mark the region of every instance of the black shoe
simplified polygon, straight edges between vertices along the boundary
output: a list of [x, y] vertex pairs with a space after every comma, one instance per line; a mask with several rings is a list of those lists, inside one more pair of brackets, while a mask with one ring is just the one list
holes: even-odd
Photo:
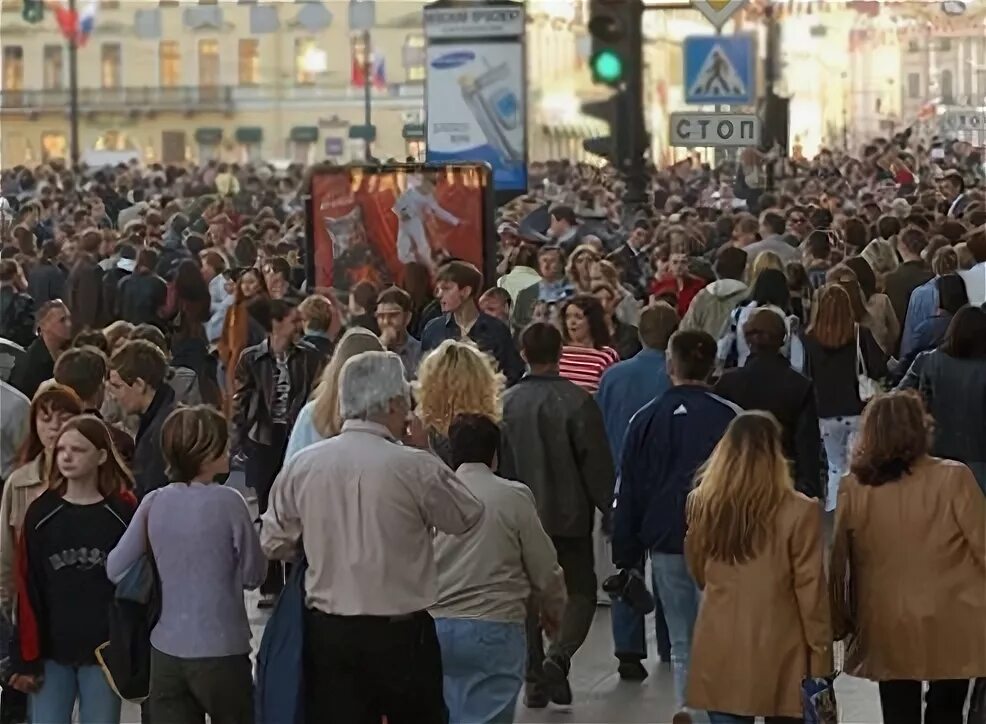
[[628, 681], [641, 681], [647, 678], [648, 672], [639, 660], [624, 660], [619, 663], [618, 672], [621, 680]]
[[545, 659], [543, 666], [545, 685], [549, 697], [552, 702], [559, 705], [567, 706], [572, 704], [573, 698], [566, 668], [560, 660], [550, 657]]
[[547, 707], [549, 703], [549, 697], [541, 685], [529, 683], [525, 686], [524, 703], [525, 707], [532, 709], [542, 709]]

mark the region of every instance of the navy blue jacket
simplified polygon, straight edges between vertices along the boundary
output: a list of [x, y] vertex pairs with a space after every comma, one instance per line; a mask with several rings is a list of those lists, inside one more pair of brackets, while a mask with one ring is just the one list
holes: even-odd
[[[519, 381], [525, 371], [525, 366], [514, 343], [508, 326], [496, 318], [481, 312], [467, 335], [479, 349], [493, 357], [507, 381], [508, 385], [512, 385]], [[423, 353], [437, 348], [443, 341], [450, 339], [461, 340], [461, 332], [452, 314], [448, 313], [427, 323], [420, 338]]]
[[673, 387], [638, 411], [631, 421], [624, 441], [621, 466], [614, 507], [613, 538], [613, 562], [619, 569], [636, 566], [647, 551], [682, 555], [686, 529], [685, 506], [687, 495], [693, 489], [695, 472], [708, 458], [733, 418], [741, 411], [739, 407], [715, 395], [707, 387], [683, 385]]

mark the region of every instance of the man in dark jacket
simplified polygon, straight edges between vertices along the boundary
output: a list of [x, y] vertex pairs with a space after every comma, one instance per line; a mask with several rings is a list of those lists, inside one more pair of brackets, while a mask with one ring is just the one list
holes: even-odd
[[66, 285], [66, 300], [72, 313], [73, 329], [76, 333], [86, 328], [101, 328], [109, 317], [104, 307], [102, 297], [102, 287], [103, 273], [98, 263], [99, 259], [98, 254], [102, 241], [102, 236], [97, 230], [89, 229], [82, 234], [75, 263], [68, 277]]
[[111, 359], [108, 387], [111, 395], [116, 399], [125, 414], [141, 416], [136, 436], [133, 466], [136, 492], [139, 499], [149, 492], [170, 483], [161, 451], [160, 431], [165, 420], [175, 407], [175, 393], [165, 380], [168, 367], [164, 354], [151, 342], [144, 340], [130, 340]]
[[825, 496], [821, 482], [820, 437], [813, 384], [809, 379], [791, 368], [788, 360], [781, 352], [786, 334], [786, 329], [783, 319], [771, 310], [763, 309], [752, 314], [744, 326], [744, 334], [752, 353], [744, 366], [726, 371], [714, 388], [715, 393], [746, 410], [762, 410], [772, 413], [781, 425], [785, 456], [794, 463], [793, 477], [798, 491], [810, 497], [821, 499]]
[[624, 442], [613, 524], [613, 562], [619, 569], [633, 569], [649, 551], [655, 586], [663, 605], [669, 628], [677, 708], [683, 711], [692, 633], [699, 606], [699, 592], [687, 569], [683, 553], [686, 528], [685, 502], [693, 487], [696, 471], [706, 461], [731, 421], [741, 411], [737, 406], [711, 393], [707, 381], [715, 364], [716, 342], [708, 333], [699, 331], [679, 331], [670, 339], [668, 369], [673, 387], [640, 410], [630, 422]]
[[902, 323], [905, 319], [910, 297], [915, 289], [933, 278], [934, 273], [922, 258], [921, 253], [927, 245], [927, 238], [924, 231], [915, 227], [910, 227], [900, 233], [897, 248], [903, 262], [895, 270], [887, 274], [884, 281], [885, 291], [890, 300], [898, 320]]
[[55, 360], [62, 350], [66, 348], [72, 337], [70, 312], [63, 301], [55, 300], [42, 305], [37, 315], [39, 335], [30, 345], [23, 356], [17, 359], [10, 376], [9, 383], [31, 400], [42, 383], [52, 378]]
[[[318, 377], [322, 358], [313, 346], [300, 341], [301, 319], [296, 307], [285, 299], [270, 300], [270, 335], [259, 344], [244, 349], [235, 370], [236, 390], [233, 400], [232, 431], [232, 450], [246, 455], [245, 477], [247, 485], [256, 491], [260, 515], [266, 512], [271, 487], [283, 463], [289, 434]], [[261, 608], [271, 607], [284, 582], [282, 565], [271, 561], [266, 581], [261, 586]]]
[[35, 340], [35, 304], [30, 295], [24, 293], [25, 282], [22, 270], [18, 262], [12, 259], [0, 260], [0, 336], [26, 348]]
[[501, 476], [522, 482], [532, 489], [542, 524], [551, 537], [565, 576], [568, 598], [560, 635], [553, 641], [545, 658], [541, 631], [537, 621], [528, 620], [528, 662], [525, 704], [537, 708], [547, 706], [548, 699], [564, 706], [573, 701], [568, 679], [571, 659], [588, 635], [595, 610], [597, 590], [592, 532], [595, 510], [608, 516], [614, 488], [614, 468], [600, 409], [591, 395], [557, 373], [562, 347], [561, 333], [554, 326], [544, 323], [533, 323], [521, 335], [523, 355], [531, 371], [505, 394], [503, 419], [504, 441], [500, 470]]

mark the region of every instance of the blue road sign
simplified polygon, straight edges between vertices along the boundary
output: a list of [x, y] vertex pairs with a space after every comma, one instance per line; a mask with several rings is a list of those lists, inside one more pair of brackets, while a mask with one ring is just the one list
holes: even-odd
[[689, 36], [684, 39], [684, 82], [686, 103], [703, 105], [712, 104], [747, 105], [755, 102], [756, 65], [755, 38], [751, 33], [729, 36]]

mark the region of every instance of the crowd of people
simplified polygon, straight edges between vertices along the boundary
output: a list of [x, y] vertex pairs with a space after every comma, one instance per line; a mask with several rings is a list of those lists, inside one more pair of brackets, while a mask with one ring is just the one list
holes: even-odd
[[[3, 722], [84, 722], [119, 722], [122, 702], [95, 651], [110, 639], [110, 606], [136, 565], [151, 558], [161, 607], [153, 623], [145, 722], [187, 722], [326, 721], [366, 724], [511, 722], [517, 707], [577, 706], [570, 670], [603, 601], [611, 606], [614, 668], [625, 682], [647, 678], [646, 616], [653, 611], [658, 657], [672, 666], [677, 723], [802, 722], [804, 686], [826, 689], [840, 670], [878, 682], [884, 721], [896, 724], [983, 722], [986, 704], [986, 209], [980, 152], [952, 142], [935, 155], [907, 134], [875, 141], [855, 156], [829, 152], [779, 161], [750, 149], [713, 170], [695, 161], [650, 171], [647, 204], [623, 205], [623, 182], [612, 169], [562, 161], [531, 166], [532, 191], [497, 210], [496, 279], [455, 258], [430, 271], [411, 260], [392, 287], [364, 281], [345, 291], [310, 287], [305, 278], [304, 168], [259, 165], [71, 170], [58, 163], [2, 171], [3, 245], [0, 254], [0, 478], [0, 675]], [[254, 671], [245, 591], [259, 588], [258, 607], [275, 609], [265, 637], [296, 623], [301, 651], [281, 661], [288, 646], [262, 646], [258, 667], [283, 672], [281, 691]], [[231, 471], [243, 471], [251, 502], [225, 483]]]

